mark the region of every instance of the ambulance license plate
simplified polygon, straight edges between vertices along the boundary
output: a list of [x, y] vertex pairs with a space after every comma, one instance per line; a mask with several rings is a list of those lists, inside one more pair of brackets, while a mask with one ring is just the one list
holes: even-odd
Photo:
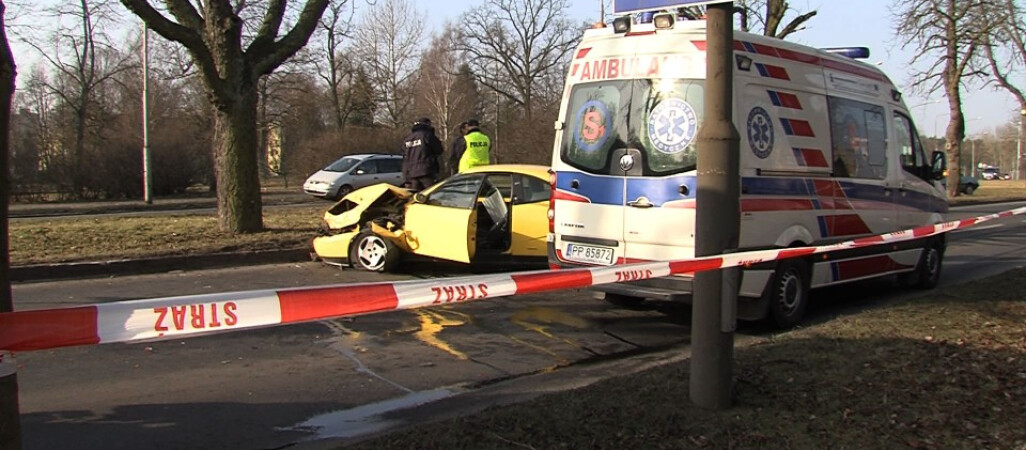
[[567, 244], [567, 248], [565, 258], [572, 261], [596, 264], [609, 265], [613, 265], [613, 250], [610, 248], [598, 247], [575, 244]]

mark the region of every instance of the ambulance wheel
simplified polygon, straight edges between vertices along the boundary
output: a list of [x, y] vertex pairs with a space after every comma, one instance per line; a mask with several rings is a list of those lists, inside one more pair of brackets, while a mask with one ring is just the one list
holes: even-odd
[[364, 231], [357, 236], [350, 250], [350, 260], [355, 267], [364, 270], [378, 272], [391, 272], [399, 265], [400, 251], [392, 242], [369, 231]]
[[768, 320], [776, 327], [782, 329], [788, 329], [797, 326], [803, 318], [809, 300], [810, 273], [808, 265], [805, 261], [798, 259], [787, 259], [779, 262], [771, 278], [765, 294], [768, 300], [769, 306]]
[[605, 300], [612, 304], [620, 307], [631, 308], [639, 306], [644, 300], [644, 298], [612, 293], [605, 293]]
[[920, 289], [931, 289], [935, 287], [939, 284], [944, 250], [941, 244], [935, 242], [924, 248], [916, 267], [913, 272], [902, 275], [899, 280], [904, 286]]

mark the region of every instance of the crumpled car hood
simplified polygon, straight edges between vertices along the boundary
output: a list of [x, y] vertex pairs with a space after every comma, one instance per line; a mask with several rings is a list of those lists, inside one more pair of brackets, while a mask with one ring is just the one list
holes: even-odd
[[399, 213], [403, 212], [403, 207], [412, 195], [408, 190], [385, 183], [381, 183], [356, 190], [345, 196], [325, 213], [324, 219], [329, 229], [339, 231], [352, 227], [359, 228], [360, 224], [364, 223], [372, 219], [393, 213]]

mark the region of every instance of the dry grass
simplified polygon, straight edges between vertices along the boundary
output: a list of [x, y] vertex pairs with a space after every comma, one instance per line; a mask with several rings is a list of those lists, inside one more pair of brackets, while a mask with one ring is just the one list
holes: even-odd
[[961, 195], [949, 200], [952, 205], [980, 203], [985, 203], [1026, 200], [1026, 181], [1004, 180], [980, 180], [980, 187], [971, 195]]
[[234, 235], [217, 231], [217, 219], [210, 215], [178, 215], [135, 217], [102, 217], [47, 219], [15, 221], [10, 223], [10, 256], [12, 265], [81, 261], [90, 261], [240, 251], [307, 248], [315, 235], [327, 204], [288, 208], [264, 209], [264, 222], [266, 232]]
[[474, 416], [422, 426], [359, 444], [358, 449], [410, 449], [487, 448], [518, 449], [586, 448], [597, 449], [649, 448], [784, 449], [1025, 449], [1026, 438], [1026, 316], [1026, 270], [1020, 269], [990, 280], [982, 280], [898, 304], [889, 305], [773, 337], [762, 343], [736, 349], [736, 406], [724, 412], [709, 412], [692, 407], [688, 401], [688, 363], [672, 364], [627, 377], [613, 378], [576, 391], [555, 394], [514, 406], [492, 409]]

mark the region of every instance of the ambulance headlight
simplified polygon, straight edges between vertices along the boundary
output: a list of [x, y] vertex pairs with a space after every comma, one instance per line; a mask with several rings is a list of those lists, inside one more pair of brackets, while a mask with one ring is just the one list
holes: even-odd
[[628, 15], [619, 17], [613, 20], [614, 33], [625, 33], [629, 32], [631, 27], [632, 17]]
[[653, 19], [654, 27], [657, 29], [669, 29], [673, 28], [675, 20], [673, 14], [667, 13], [661, 13], [655, 15]]

